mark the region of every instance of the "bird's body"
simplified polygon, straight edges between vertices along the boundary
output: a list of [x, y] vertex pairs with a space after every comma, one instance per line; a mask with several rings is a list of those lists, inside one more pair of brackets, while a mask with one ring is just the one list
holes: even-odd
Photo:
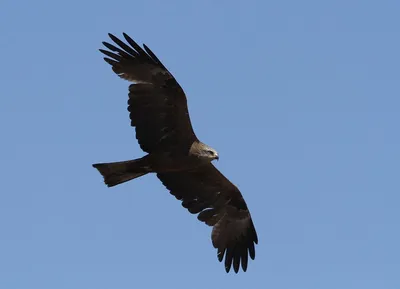
[[111, 38], [120, 48], [105, 42], [102, 43], [110, 50], [99, 50], [110, 58], [104, 58], [112, 67], [113, 71], [121, 77], [135, 83], [129, 86], [128, 110], [130, 114], [131, 124], [136, 130], [136, 137], [142, 150], [148, 154], [143, 157], [134, 160], [110, 163], [102, 163], [92, 165], [103, 175], [105, 184], [111, 187], [150, 173], [155, 173], [172, 195], [182, 201], [182, 205], [194, 214], [199, 214], [197, 219], [213, 227], [212, 238], [213, 245], [218, 251], [218, 258], [221, 262], [225, 255], [225, 268], [228, 273], [233, 263], [234, 271], [238, 272], [240, 263], [246, 272], [249, 254], [253, 260], [255, 255], [254, 245], [259, 241], [246, 204], [238, 188], [219, 172], [211, 162], [219, 157], [217, 151], [202, 142], [196, 137], [191, 124], [188, 111], [186, 97], [182, 89], [175, 79], [149, 48], [144, 45], [144, 50], [126, 34], [123, 34], [129, 46], [109, 33]]

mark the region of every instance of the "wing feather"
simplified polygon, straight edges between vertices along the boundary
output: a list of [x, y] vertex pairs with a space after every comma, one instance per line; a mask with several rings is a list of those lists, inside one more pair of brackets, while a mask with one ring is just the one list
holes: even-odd
[[207, 164], [190, 171], [167, 173], [158, 173], [157, 176], [176, 198], [182, 201], [182, 206], [186, 208], [191, 214], [198, 214], [197, 219], [213, 227], [211, 237], [213, 246], [217, 249], [217, 255], [219, 262], [225, 258], [225, 268], [227, 273], [232, 268], [237, 273], [241, 264], [243, 271], [247, 271], [248, 259], [249, 255], [251, 259], [255, 259], [255, 249], [254, 244], [258, 244], [258, 237], [247, 206], [238, 188], [234, 185], [221, 173], [211, 164]]
[[171, 154], [186, 154], [189, 150], [193, 142], [198, 140], [193, 130], [190, 119], [187, 104], [187, 100], [183, 90], [173, 76], [150, 49], [144, 45], [144, 50], [131, 38], [127, 34], [123, 33], [126, 43], [110, 33], [109, 36], [117, 46], [103, 41], [103, 45], [109, 50], [99, 49], [106, 56], [104, 60], [111, 65], [114, 72], [122, 78], [134, 82], [129, 88], [128, 110], [130, 113], [131, 125], [135, 127], [136, 135], [140, 146], [146, 153], [159, 152], [171, 152]]

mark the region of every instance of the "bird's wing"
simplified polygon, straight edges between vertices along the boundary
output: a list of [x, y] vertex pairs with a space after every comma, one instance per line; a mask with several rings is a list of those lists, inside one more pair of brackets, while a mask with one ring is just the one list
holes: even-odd
[[225, 268], [228, 273], [233, 263], [234, 272], [238, 273], [240, 264], [241, 264], [243, 271], [247, 271], [248, 255], [251, 259], [255, 259], [255, 248], [254, 244], [258, 244], [258, 238], [250, 213], [244, 200], [238, 188], [229, 181], [214, 165], [210, 163], [189, 171], [169, 173], [157, 173], [158, 177], [166, 187], [177, 199], [182, 201], [182, 206], [188, 209], [189, 213], [198, 214], [198, 219], [208, 225], [213, 227], [211, 238], [213, 245], [218, 251], [218, 258], [221, 262], [225, 255]]
[[123, 33], [126, 43], [109, 33], [110, 38], [114, 41], [117, 46], [104, 42], [103, 43], [108, 50], [99, 49], [105, 56], [104, 60], [111, 65], [114, 72], [124, 79], [134, 82], [129, 88], [128, 110], [130, 113], [131, 125], [136, 128], [136, 137], [141, 147], [144, 151], [149, 153], [158, 151], [169, 152], [187, 153], [192, 143], [197, 140], [190, 121], [185, 93], [173, 76], [150, 49], [145, 44], [143, 49], [133, 40], [127, 34]]

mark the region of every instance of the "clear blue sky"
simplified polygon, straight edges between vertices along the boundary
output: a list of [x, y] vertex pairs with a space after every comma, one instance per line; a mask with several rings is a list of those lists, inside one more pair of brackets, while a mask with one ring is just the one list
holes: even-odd
[[[400, 289], [400, 136], [399, 132], [400, 118], [400, 1], [222, 1], [23, 1], [2, 0], [0, 5], [1, 83], [0, 114], [1, 143], [0, 246], [0, 288], [37, 289], [213, 288], [336, 289]], [[143, 155], [136, 142], [126, 108], [128, 83], [115, 76], [98, 51], [109, 32], [119, 35], [124, 31], [140, 43], [146, 43], [172, 72], [186, 92], [193, 124], [199, 138], [219, 151], [220, 157], [217, 167], [240, 188], [251, 210], [260, 241], [247, 273], [226, 274], [210, 242], [211, 230], [186, 211], [152, 174], [109, 190], [91, 163], [132, 159]]]

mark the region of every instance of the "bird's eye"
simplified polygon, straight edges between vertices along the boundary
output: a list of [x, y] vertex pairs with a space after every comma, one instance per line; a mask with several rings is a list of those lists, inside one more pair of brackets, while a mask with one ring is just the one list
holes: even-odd
[[210, 150], [206, 151], [209, 153], [207, 154], [214, 155], [214, 152]]

